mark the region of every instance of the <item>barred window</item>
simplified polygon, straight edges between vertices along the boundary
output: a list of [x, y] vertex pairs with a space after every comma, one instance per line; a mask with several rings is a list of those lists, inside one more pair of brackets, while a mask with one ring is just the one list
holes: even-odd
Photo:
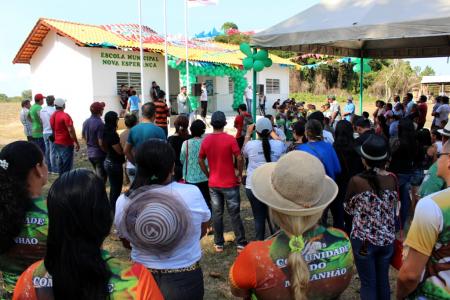
[[121, 85], [127, 85], [128, 87], [133, 86], [138, 95], [141, 94], [141, 74], [139, 73], [118, 72], [117, 72], [116, 74], [116, 78], [117, 90], [119, 94], [119, 92], [121, 88]]
[[234, 94], [234, 79], [233, 81], [232, 77], [228, 77], [228, 84], [229, 94]]
[[278, 79], [266, 79], [266, 94], [280, 94], [280, 80]]

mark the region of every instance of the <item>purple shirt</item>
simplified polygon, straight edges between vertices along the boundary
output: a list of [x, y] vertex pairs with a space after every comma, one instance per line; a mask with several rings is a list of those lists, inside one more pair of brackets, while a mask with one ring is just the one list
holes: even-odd
[[92, 115], [91, 117], [86, 120], [83, 124], [82, 135], [85, 139], [87, 144], [87, 152], [88, 158], [101, 158], [106, 156], [106, 153], [101, 150], [97, 140], [103, 139], [104, 124], [100, 117]]

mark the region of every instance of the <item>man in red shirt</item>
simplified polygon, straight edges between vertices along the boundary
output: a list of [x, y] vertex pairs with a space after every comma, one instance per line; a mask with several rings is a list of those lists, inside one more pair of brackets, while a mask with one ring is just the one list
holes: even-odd
[[246, 104], [240, 104], [238, 107], [238, 114], [235, 118], [234, 122], [234, 126], [237, 130], [236, 134], [236, 138], [239, 148], [242, 149], [248, 125], [252, 124], [253, 123], [252, 116], [247, 112], [247, 108]]
[[[226, 203], [227, 209], [231, 219], [233, 230], [235, 234], [238, 252], [242, 251], [247, 243], [244, 228], [240, 216], [240, 192], [239, 187], [241, 182], [243, 166], [243, 159], [237, 143], [234, 137], [224, 132], [224, 128], [227, 122], [224, 113], [220, 111], [215, 111], [211, 118], [211, 124], [213, 127], [213, 133], [205, 137], [201, 145], [199, 156], [199, 164], [202, 170], [208, 178], [213, 216], [215, 252], [223, 252], [224, 241], [223, 232], [223, 222], [224, 204]], [[236, 158], [238, 167], [238, 176], [236, 176], [234, 167], [233, 158]], [[209, 171], [204, 160], [208, 159]]]
[[71, 170], [73, 163], [73, 154], [74, 148], [78, 152], [80, 148], [76, 135], [72, 120], [69, 114], [64, 112], [65, 106], [65, 99], [57, 98], [54, 103], [56, 110], [52, 115], [50, 120], [50, 124], [54, 135], [54, 142], [55, 150], [57, 155], [58, 169], [60, 175], [66, 172]]
[[421, 95], [418, 102], [418, 110], [419, 114], [418, 125], [418, 129], [422, 129], [424, 126], [426, 122], [427, 110], [428, 109], [427, 104], [427, 98], [425, 95]]

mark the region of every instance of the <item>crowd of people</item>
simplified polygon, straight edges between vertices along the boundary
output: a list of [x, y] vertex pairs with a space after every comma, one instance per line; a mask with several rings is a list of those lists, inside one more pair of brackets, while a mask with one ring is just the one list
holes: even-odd
[[[179, 114], [174, 123], [175, 133], [168, 137], [165, 93], [153, 86], [155, 99], [140, 106], [140, 116], [131, 107], [125, 117], [126, 131], [117, 132], [119, 115], [111, 110], [103, 116], [104, 103], [95, 102], [90, 106], [91, 117], [84, 122], [82, 135], [93, 170], [72, 169], [73, 153], [79, 146], [70, 116], [64, 112], [65, 100], [47, 96], [47, 107], [42, 108], [43, 95], [35, 95], [35, 104], [23, 103], [20, 116], [29, 142], [18, 141], [5, 146], [0, 153], [0, 222], [5, 225], [0, 229], [0, 268], [6, 288], [2, 297], [17, 299], [203, 299], [204, 291], [200, 240], [207, 234], [214, 234], [214, 252], [220, 255], [228, 245], [224, 239], [224, 216], [226, 207], [234, 233], [237, 256], [229, 272], [230, 289], [235, 296], [247, 299], [336, 299], [346, 290], [356, 272], [360, 276], [360, 299], [391, 299], [390, 265], [399, 268], [395, 298], [450, 299], [448, 277], [450, 208], [450, 145], [449, 100], [446, 95], [434, 98], [431, 127], [427, 129], [428, 98], [422, 95], [416, 102], [409, 92], [401, 101], [397, 95], [392, 103], [377, 100], [372, 118], [366, 111], [358, 117], [351, 96], [342, 110], [335, 96], [330, 95], [321, 108], [291, 99], [275, 102], [273, 115], [265, 114], [265, 102], [255, 123], [245, 102], [239, 106], [234, 122], [235, 136], [226, 133], [227, 117], [219, 110], [211, 115], [212, 134], [205, 134], [207, 124], [202, 120], [192, 120], [189, 110]], [[113, 228], [125, 248], [131, 249], [131, 261], [123, 261], [102, 250], [102, 244]], [[246, 233], [241, 216], [241, 185], [250, 203], [254, 219], [254, 234]], [[45, 200], [43, 189], [51, 172], [59, 173]], [[124, 172], [131, 184], [124, 190]], [[104, 186], [108, 180], [110, 188], [109, 197]]]

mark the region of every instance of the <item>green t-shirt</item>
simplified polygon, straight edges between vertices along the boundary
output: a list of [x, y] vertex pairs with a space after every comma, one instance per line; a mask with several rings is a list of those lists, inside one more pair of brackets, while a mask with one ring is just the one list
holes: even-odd
[[447, 187], [443, 179], [437, 176], [437, 161], [429, 168], [428, 173], [425, 177], [419, 189], [419, 194], [420, 198], [422, 198], [429, 195], [442, 190]]
[[32, 121], [32, 137], [35, 138], [42, 138], [43, 136], [43, 128], [42, 123], [40, 117], [40, 111], [42, 108], [42, 106], [36, 103], [31, 106], [29, 113], [30, 117]]
[[26, 268], [36, 261], [41, 259], [45, 256], [46, 248], [46, 243], [48, 231], [48, 221], [47, 204], [45, 199], [41, 197], [32, 200], [32, 206], [25, 216], [24, 225], [19, 234], [15, 239], [15, 245], [6, 252], [0, 255], [0, 270], [3, 276], [6, 292], [12, 292], [19, 276]]

